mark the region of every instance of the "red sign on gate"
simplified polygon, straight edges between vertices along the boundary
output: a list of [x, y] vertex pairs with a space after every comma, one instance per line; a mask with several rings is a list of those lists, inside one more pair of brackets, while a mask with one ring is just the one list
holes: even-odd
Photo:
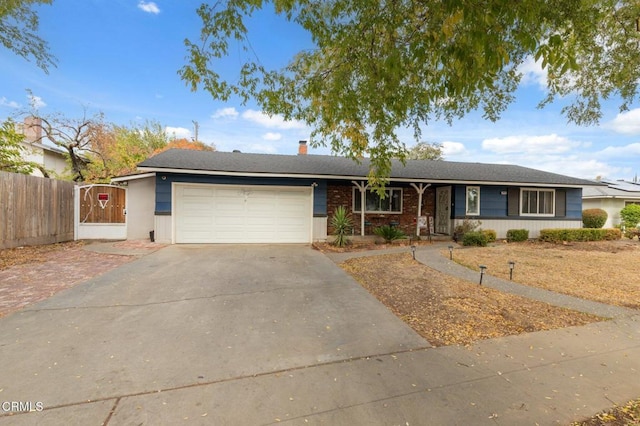
[[104, 209], [106, 205], [109, 200], [109, 194], [107, 193], [99, 193], [97, 194], [98, 200], [98, 202], [101, 208]]

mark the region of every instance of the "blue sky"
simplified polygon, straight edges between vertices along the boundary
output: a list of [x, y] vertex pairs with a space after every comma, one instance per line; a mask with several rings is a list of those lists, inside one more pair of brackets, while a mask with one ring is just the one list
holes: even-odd
[[[186, 50], [183, 43], [184, 38], [197, 39], [201, 24], [195, 11], [201, 0], [166, 1], [112, 0], [55, 0], [53, 5], [40, 8], [40, 35], [48, 42], [59, 63], [48, 75], [34, 65], [4, 49], [0, 50], [0, 120], [29, 108], [28, 89], [33, 94], [42, 114], [60, 114], [72, 118], [81, 117], [86, 107], [88, 115], [103, 111], [107, 121], [123, 125], [151, 120], [158, 121], [177, 137], [193, 137], [194, 131], [193, 120], [199, 123], [199, 139], [216, 146], [218, 150], [286, 154], [296, 154], [299, 140], [308, 139], [310, 131], [304, 124], [264, 115], [254, 103], [243, 105], [238, 101], [216, 102], [205, 92], [191, 92], [176, 73], [185, 63]], [[620, 114], [615, 99], [606, 104], [603, 119], [599, 126], [581, 127], [567, 124], [561, 115], [562, 101], [539, 111], [535, 106], [544, 96], [544, 72], [532, 61], [522, 68], [525, 75], [517, 100], [496, 124], [484, 120], [476, 112], [450, 126], [442, 122], [432, 122], [423, 129], [422, 140], [444, 144], [446, 160], [515, 164], [583, 178], [607, 177], [613, 179], [632, 179], [640, 170], [640, 104], [633, 105], [631, 111]], [[262, 11], [250, 22], [250, 41], [263, 65], [281, 68], [297, 50], [312, 47], [308, 35], [267, 11]], [[233, 75], [245, 58], [246, 53], [237, 51], [224, 61], [218, 71], [223, 75]], [[414, 143], [411, 131], [400, 130], [399, 134], [408, 146]], [[310, 154], [330, 154], [329, 148], [310, 149]]]

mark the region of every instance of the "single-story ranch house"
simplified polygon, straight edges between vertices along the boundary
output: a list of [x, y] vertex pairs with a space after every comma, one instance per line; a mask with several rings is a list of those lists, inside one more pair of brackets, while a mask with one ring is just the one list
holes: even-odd
[[306, 155], [306, 142], [301, 141], [299, 155], [275, 155], [232, 152], [207, 152], [188, 150], [168, 150], [138, 164], [142, 174], [113, 179], [115, 183], [126, 183], [128, 187], [127, 234], [129, 239], [148, 238], [153, 230], [156, 241], [170, 243], [307, 243], [326, 240], [331, 231], [330, 219], [337, 206], [345, 206], [353, 215], [354, 235], [371, 235], [375, 227], [382, 225], [397, 226], [410, 235], [415, 235], [422, 217], [432, 217], [435, 233], [451, 235], [455, 226], [466, 218], [482, 221], [482, 228], [496, 230], [499, 238], [504, 238], [508, 229], [527, 228], [533, 238], [544, 228], [581, 228], [582, 187], [598, 183], [513, 165], [411, 160], [403, 164], [395, 160], [384, 199], [367, 186], [368, 159], [359, 164], [342, 156]]
[[583, 209], [599, 208], [605, 210], [609, 216], [606, 221], [604, 227], [609, 228], [621, 223], [620, 211], [629, 204], [640, 204], [640, 183], [623, 181], [612, 181], [603, 179], [599, 182], [604, 185], [596, 186], [591, 186], [583, 188]]

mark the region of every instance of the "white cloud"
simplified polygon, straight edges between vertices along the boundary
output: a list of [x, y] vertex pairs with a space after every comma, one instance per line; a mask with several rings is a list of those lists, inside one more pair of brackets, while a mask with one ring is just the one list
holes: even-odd
[[464, 144], [458, 142], [444, 141], [442, 144], [442, 152], [445, 157], [449, 156], [453, 156], [465, 153], [466, 151]]
[[582, 155], [572, 155], [570, 156], [558, 156], [557, 158], [540, 160], [537, 161], [530, 157], [530, 163], [522, 165], [559, 174], [577, 177], [587, 179], [594, 179], [598, 176], [612, 176], [622, 172], [626, 173], [630, 171], [598, 160], [593, 158], [586, 158]]
[[259, 111], [249, 109], [242, 113], [242, 117], [244, 119], [268, 128], [273, 128], [285, 130], [294, 129], [303, 129], [306, 127], [304, 123], [295, 120], [291, 121], [287, 121], [280, 115], [269, 116]]
[[640, 107], [626, 112], [619, 113], [613, 121], [604, 126], [610, 128], [616, 132], [626, 134], [640, 134]]
[[499, 154], [520, 153], [530, 153], [553, 154], [566, 152], [575, 147], [580, 146], [580, 143], [571, 140], [567, 138], [554, 133], [549, 135], [535, 136], [522, 135], [518, 136], [510, 136], [502, 138], [493, 138], [482, 140], [482, 148], [489, 151]]
[[518, 71], [523, 74], [521, 82], [523, 85], [536, 84], [543, 90], [547, 91], [547, 71], [543, 69], [540, 61], [535, 61], [533, 57], [529, 55], [525, 60], [518, 68]]
[[178, 139], [185, 138], [187, 139], [191, 137], [191, 133], [190, 129], [179, 127], [172, 127], [169, 126], [165, 127], [165, 133], [170, 137]]
[[606, 158], [620, 158], [627, 159], [625, 158], [640, 156], [640, 143], [633, 143], [623, 146], [610, 146], [605, 148], [597, 153], [598, 156]]
[[143, 11], [147, 13], [155, 14], [159, 14], [160, 13], [160, 9], [159, 8], [155, 2], [150, 2], [140, 1], [137, 7]]
[[217, 109], [211, 117], [215, 119], [220, 118], [230, 118], [235, 119], [239, 114], [237, 110], [233, 107], [226, 107], [228, 108]]
[[282, 134], [278, 133], [270, 132], [263, 134], [262, 137], [265, 140], [272, 141], [276, 141], [281, 139], [282, 138]]
[[35, 109], [44, 108], [47, 104], [43, 101], [41, 97], [30, 94], [26, 96], [29, 100], [30, 105]]
[[2, 97], [1, 99], [0, 97], [0, 106], [4, 106], [12, 108], [20, 108], [21, 106], [20, 104], [14, 101], [9, 101], [6, 97]]

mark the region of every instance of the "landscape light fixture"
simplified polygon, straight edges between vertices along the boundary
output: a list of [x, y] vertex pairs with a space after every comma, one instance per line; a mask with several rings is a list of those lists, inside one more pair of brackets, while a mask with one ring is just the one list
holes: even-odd
[[453, 254], [453, 248], [455, 248], [451, 245], [448, 246], [448, 247], [450, 255], [450, 260], [454, 259], [452, 258]]
[[413, 260], [417, 259], [416, 258], [415, 255], [416, 247], [415, 245], [411, 245], [410, 247], [412, 254]]
[[483, 277], [484, 274], [486, 269], [487, 269], [487, 266], [483, 265], [479, 265], [480, 271], [480, 278], [479, 285], [482, 285]]
[[512, 280], [513, 276], [513, 272], [515, 265], [515, 261], [510, 261], [508, 262], [509, 268], [509, 276], [510, 281]]

